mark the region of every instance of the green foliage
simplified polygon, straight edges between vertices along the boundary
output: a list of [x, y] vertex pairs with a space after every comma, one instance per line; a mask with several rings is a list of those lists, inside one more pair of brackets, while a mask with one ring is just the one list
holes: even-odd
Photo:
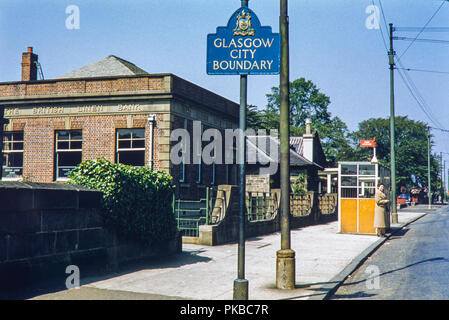
[[307, 192], [307, 175], [305, 174], [299, 174], [297, 178], [293, 180], [292, 184], [293, 194], [295, 196], [302, 196], [306, 194]]
[[[315, 84], [309, 80], [305, 80], [304, 78], [299, 78], [290, 83], [289, 101], [290, 100], [291, 125], [297, 127], [304, 125], [306, 119], [310, 118], [313, 123], [319, 122], [324, 123], [329, 122], [331, 117], [328, 111], [328, 106], [330, 103], [330, 98], [319, 91]], [[272, 94], [267, 94], [268, 103], [267, 110], [277, 112], [280, 107], [280, 91], [279, 87], [272, 87]]]
[[338, 117], [334, 117], [327, 123], [321, 123], [319, 122], [311, 125], [317, 130], [319, 135], [324, 153], [326, 157], [328, 164], [335, 167], [338, 165], [338, 161], [344, 161], [353, 155], [354, 151], [349, 142], [350, 133], [345, 123]]
[[[428, 160], [427, 156], [428, 152], [427, 148], [428, 142], [428, 127], [425, 123], [408, 119], [406, 116], [399, 116], [395, 118], [395, 135], [396, 175], [396, 182], [399, 189], [402, 185], [409, 189], [417, 185], [412, 181], [411, 176], [414, 175], [423, 187], [428, 185], [427, 172]], [[351, 134], [354, 146], [353, 160], [370, 160], [373, 152], [373, 148], [361, 148], [358, 141], [362, 140], [376, 138], [376, 155], [380, 163], [390, 168], [390, 122], [389, 118], [373, 118], [359, 123], [359, 130]], [[432, 189], [436, 191], [439, 184], [438, 180], [439, 164], [436, 156], [431, 154], [431, 177]]]
[[[381, 164], [390, 167], [390, 123], [389, 118], [369, 119], [360, 123], [357, 131], [351, 133], [344, 122], [339, 117], [332, 117], [328, 109], [330, 98], [321, 92], [311, 81], [300, 78], [290, 83], [290, 136], [302, 136], [305, 131], [305, 119], [310, 118], [312, 122], [311, 126], [312, 130], [317, 130], [329, 166], [337, 166], [338, 161], [370, 161], [373, 154], [373, 148], [363, 148], [359, 146], [360, 140], [364, 140], [376, 138], [376, 156]], [[396, 177], [398, 189], [403, 185], [408, 189], [415, 186], [427, 187], [427, 151], [428, 127], [424, 122], [410, 120], [406, 117], [395, 117], [396, 154]], [[280, 92], [279, 87], [273, 87], [270, 94], [267, 94], [268, 103], [265, 109], [259, 111], [256, 107], [252, 106], [248, 116], [252, 129], [279, 129]], [[441, 170], [440, 165], [435, 155], [431, 154], [431, 172], [432, 190], [437, 190], [441, 185], [441, 179], [437, 176]], [[412, 176], [416, 177], [416, 182], [412, 182]]]
[[[339, 160], [345, 160], [348, 154], [352, 154], [353, 151], [348, 142], [348, 137], [349, 131], [345, 123], [339, 117], [332, 117], [328, 109], [331, 99], [320, 91], [312, 81], [299, 78], [290, 83], [290, 136], [302, 136], [305, 132], [305, 119], [310, 118], [312, 122], [312, 130], [317, 130], [329, 165], [336, 166]], [[267, 94], [268, 104], [264, 110], [258, 111], [256, 107], [250, 106], [247, 116], [248, 123], [248, 127], [255, 129], [264, 129], [268, 130], [273, 129], [279, 129], [280, 119], [280, 92], [279, 87], [273, 87], [270, 94]]]
[[172, 210], [172, 178], [163, 171], [156, 172], [146, 168], [112, 163], [104, 159], [84, 161], [71, 171], [70, 183], [85, 186], [89, 188], [103, 191], [103, 207], [106, 213], [105, 218], [106, 223], [115, 228], [120, 236], [127, 239], [138, 241], [145, 245], [166, 241], [173, 238], [176, 231], [176, 225]]

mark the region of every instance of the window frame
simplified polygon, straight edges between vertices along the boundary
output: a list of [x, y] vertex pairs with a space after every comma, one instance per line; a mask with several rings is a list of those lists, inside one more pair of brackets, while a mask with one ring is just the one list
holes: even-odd
[[[2, 175], [1, 180], [6, 181], [19, 181], [23, 179], [24, 155], [24, 130], [20, 131], [3, 131], [2, 143], [3, 161], [7, 164], [4, 166], [2, 164]], [[22, 167], [7, 167], [8, 159], [7, 155], [12, 154], [17, 154], [22, 153]], [[3, 176], [6, 168], [21, 169], [21, 174], [15, 177], [7, 177]], [[22, 140], [13, 140], [14, 134], [22, 134]], [[14, 149], [14, 144], [22, 143], [22, 149]], [[5, 142], [5, 137], [10, 135], [10, 140]], [[7, 144], [10, 144], [12, 148], [7, 150], [6, 147]]]
[[[181, 183], [185, 183], [186, 179], [186, 163], [185, 165], [186, 157], [186, 152], [190, 151], [187, 148], [187, 143], [188, 142], [184, 141], [183, 142], [181, 145], [182, 158], [181, 167], [181, 177], [179, 178], [179, 182]], [[184, 117], [184, 121], [183, 126], [184, 130], [188, 130], [188, 119]]]
[[[65, 169], [74, 168], [77, 166], [59, 166], [59, 161], [60, 153], [76, 153], [80, 152], [81, 160], [82, 162], [83, 143], [83, 139], [82, 130], [55, 130], [55, 150], [54, 148], [55, 156], [55, 181], [68, 181], [69, 179], [68, 177], [59, 175], [59, 169]], [[69, 135], [68, 139], [60, 139], [58, 133], [62, 132], [67, 132]], [[81, 148], [71, 148], [72, 142], [81, 142]], [[59, 148], [59, 142], [68, 142], [68, 149], [63, 148]], [[79, 132], [81, 137], [74, 139], [71, 135], [76, 132]]]
[[[115, 155], [116, 163], [121, 163], [126, 164], [120, 161], [120, 152], [143, 152], [143, 165], [131, 165], [137, 167], [145, 167], [146, 140], [146, 132], [145, 128], [117, 128], [115, 135]], [[140, 129], [143, 133], [143, 138], [133, 138], [133, 131], [135, 131]], [[124, 131], [126, 130], [130, 131], [130, 138], [120, 138], [120, 131]], [[130, 148], [120, 148], [120, 142], [124, 141], [129, 141]], [[143, 141], [143, 147], [133, 147], [135, 141]]]

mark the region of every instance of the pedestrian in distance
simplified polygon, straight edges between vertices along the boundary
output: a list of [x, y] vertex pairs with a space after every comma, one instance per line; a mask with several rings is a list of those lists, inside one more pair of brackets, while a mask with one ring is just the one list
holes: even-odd
[[375, 198], [375, 206], [374, 223], [374, 227], [376, 230], [377, 236], [381, 237], [385, 237], [386, 223], [386, 206], [391, 202], [386, 197], [384, 193], [384, 184], [379, 183], [376, 191]]

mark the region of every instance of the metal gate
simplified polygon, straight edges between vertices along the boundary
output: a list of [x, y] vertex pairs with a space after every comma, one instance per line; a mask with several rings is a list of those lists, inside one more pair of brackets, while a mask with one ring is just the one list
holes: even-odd
[[174, 194], [173, 197], [173, 210], [177, 223], [177, 227], [179, 231], [182, 231], [183, 236], [195, 237], [199, 236], [199, 225], [209, 224], [211, 219], [211, 213], [213, 209], [213, 195], [214, 189], [211, 187], [207, 187], [205, 197], [198, 200], [188, 200], [176, 199]]

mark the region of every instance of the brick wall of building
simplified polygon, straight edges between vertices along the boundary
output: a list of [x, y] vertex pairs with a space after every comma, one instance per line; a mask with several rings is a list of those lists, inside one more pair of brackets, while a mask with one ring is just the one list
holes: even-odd
[[70, 79], [48, 80], [40, 81], [37, 83], [19, 82], [0, 83], [0, 97], [17, 96], [55, 95], [78, 94], [105, 93], [126, 91], [162, 90], [166, 88], [166, 83], [165, 76], [138, 76], [128, 77], [125, 76], [121, 77], [116, 77], [112, 79], [97, 78], [87, 79]]
[[[12, 122], [4, 127], [6, 131], [24, 131], [24, 163], [23, 178], [28, 181], [51, 182], [55, 180], [55, 130], [82, 130], [83, 139], [82, 154], [83, 161], [100, 157], [116, 162], [116, 130], [123, 128], [145, 128], [145, 166], [151, 166], [155, 170], [163, 170], [171, 174], [177, 183], [180, 178], [180, 166], [174, 166], [170, 160], [170, 151], [173, 144], [170, 140], [172, 130], [184, 127], [184, 119], [188, 119], [188, 131], [192, 133], [193, 121], [199, 120], [203, 122], [205, 130], [215, 128], [221, 130], [224, 138], [224, 129], [237, 127], [238, 105], [211, 92], [171, 74], [106, 77], [93, 78], [11, 82], [0, 83], [0, 105], [6, 106], [5, 115]], [[228, 178], [234, 170], [228, 165], [215, 165], [215, 181], [212, 181], [212, 165], [201, 165], [201, 179], [198, 183], [198, 164], [189, 164], [185, 167], [186, 177], [183, 190], [177, 189], [188, 197], [197, 198], [206, 185], [231, 183]], [[150, 126], [147, 119], [150, 114], [155, 116], [153, 131], [152, 162], [150, 160]], [[146, 108], [139, 111], [131, 108], [140, 105]], [[122, 103], [132, 109], [118, 109]], [[204, 142], [203, 147], [208, 143]]]
[[50, 182], [54, 180], [54, 132], [56, 123], [52, 120], [45, 119], [39, 118], [41, 119], [31, 119], [27, 121], [24, 127], [24, 135], [23, 176], [24, 180], [29, 181]]
[[[23, 177], [24, 181], [43, 182], [51, 182], [55, 180], [55, 130], [82, 130], [83, 139], [82, 150], [82, 161], [103, 157], [112, 162], [116, 162], [116, 130], [124, 128], [145, 128], [146, 135], [145, 144], [145, 165], [149, 167], [149, 142], [150, 128], [147, 119], [148, 115], [97, 115], [99, 116], [69, 117], [63, 118], [59, 117], [16, 119], [11, 119], [11, 123], [5, 127], [5, 131], [24, 131], [24, 160]], [[160, 159], [160, 151], [167, 149], [159, 143], [163, 133], [162, 125], [165, 114], [157, 114], [153, 134], [153, 169], [158, 170], [165, 169]]]

